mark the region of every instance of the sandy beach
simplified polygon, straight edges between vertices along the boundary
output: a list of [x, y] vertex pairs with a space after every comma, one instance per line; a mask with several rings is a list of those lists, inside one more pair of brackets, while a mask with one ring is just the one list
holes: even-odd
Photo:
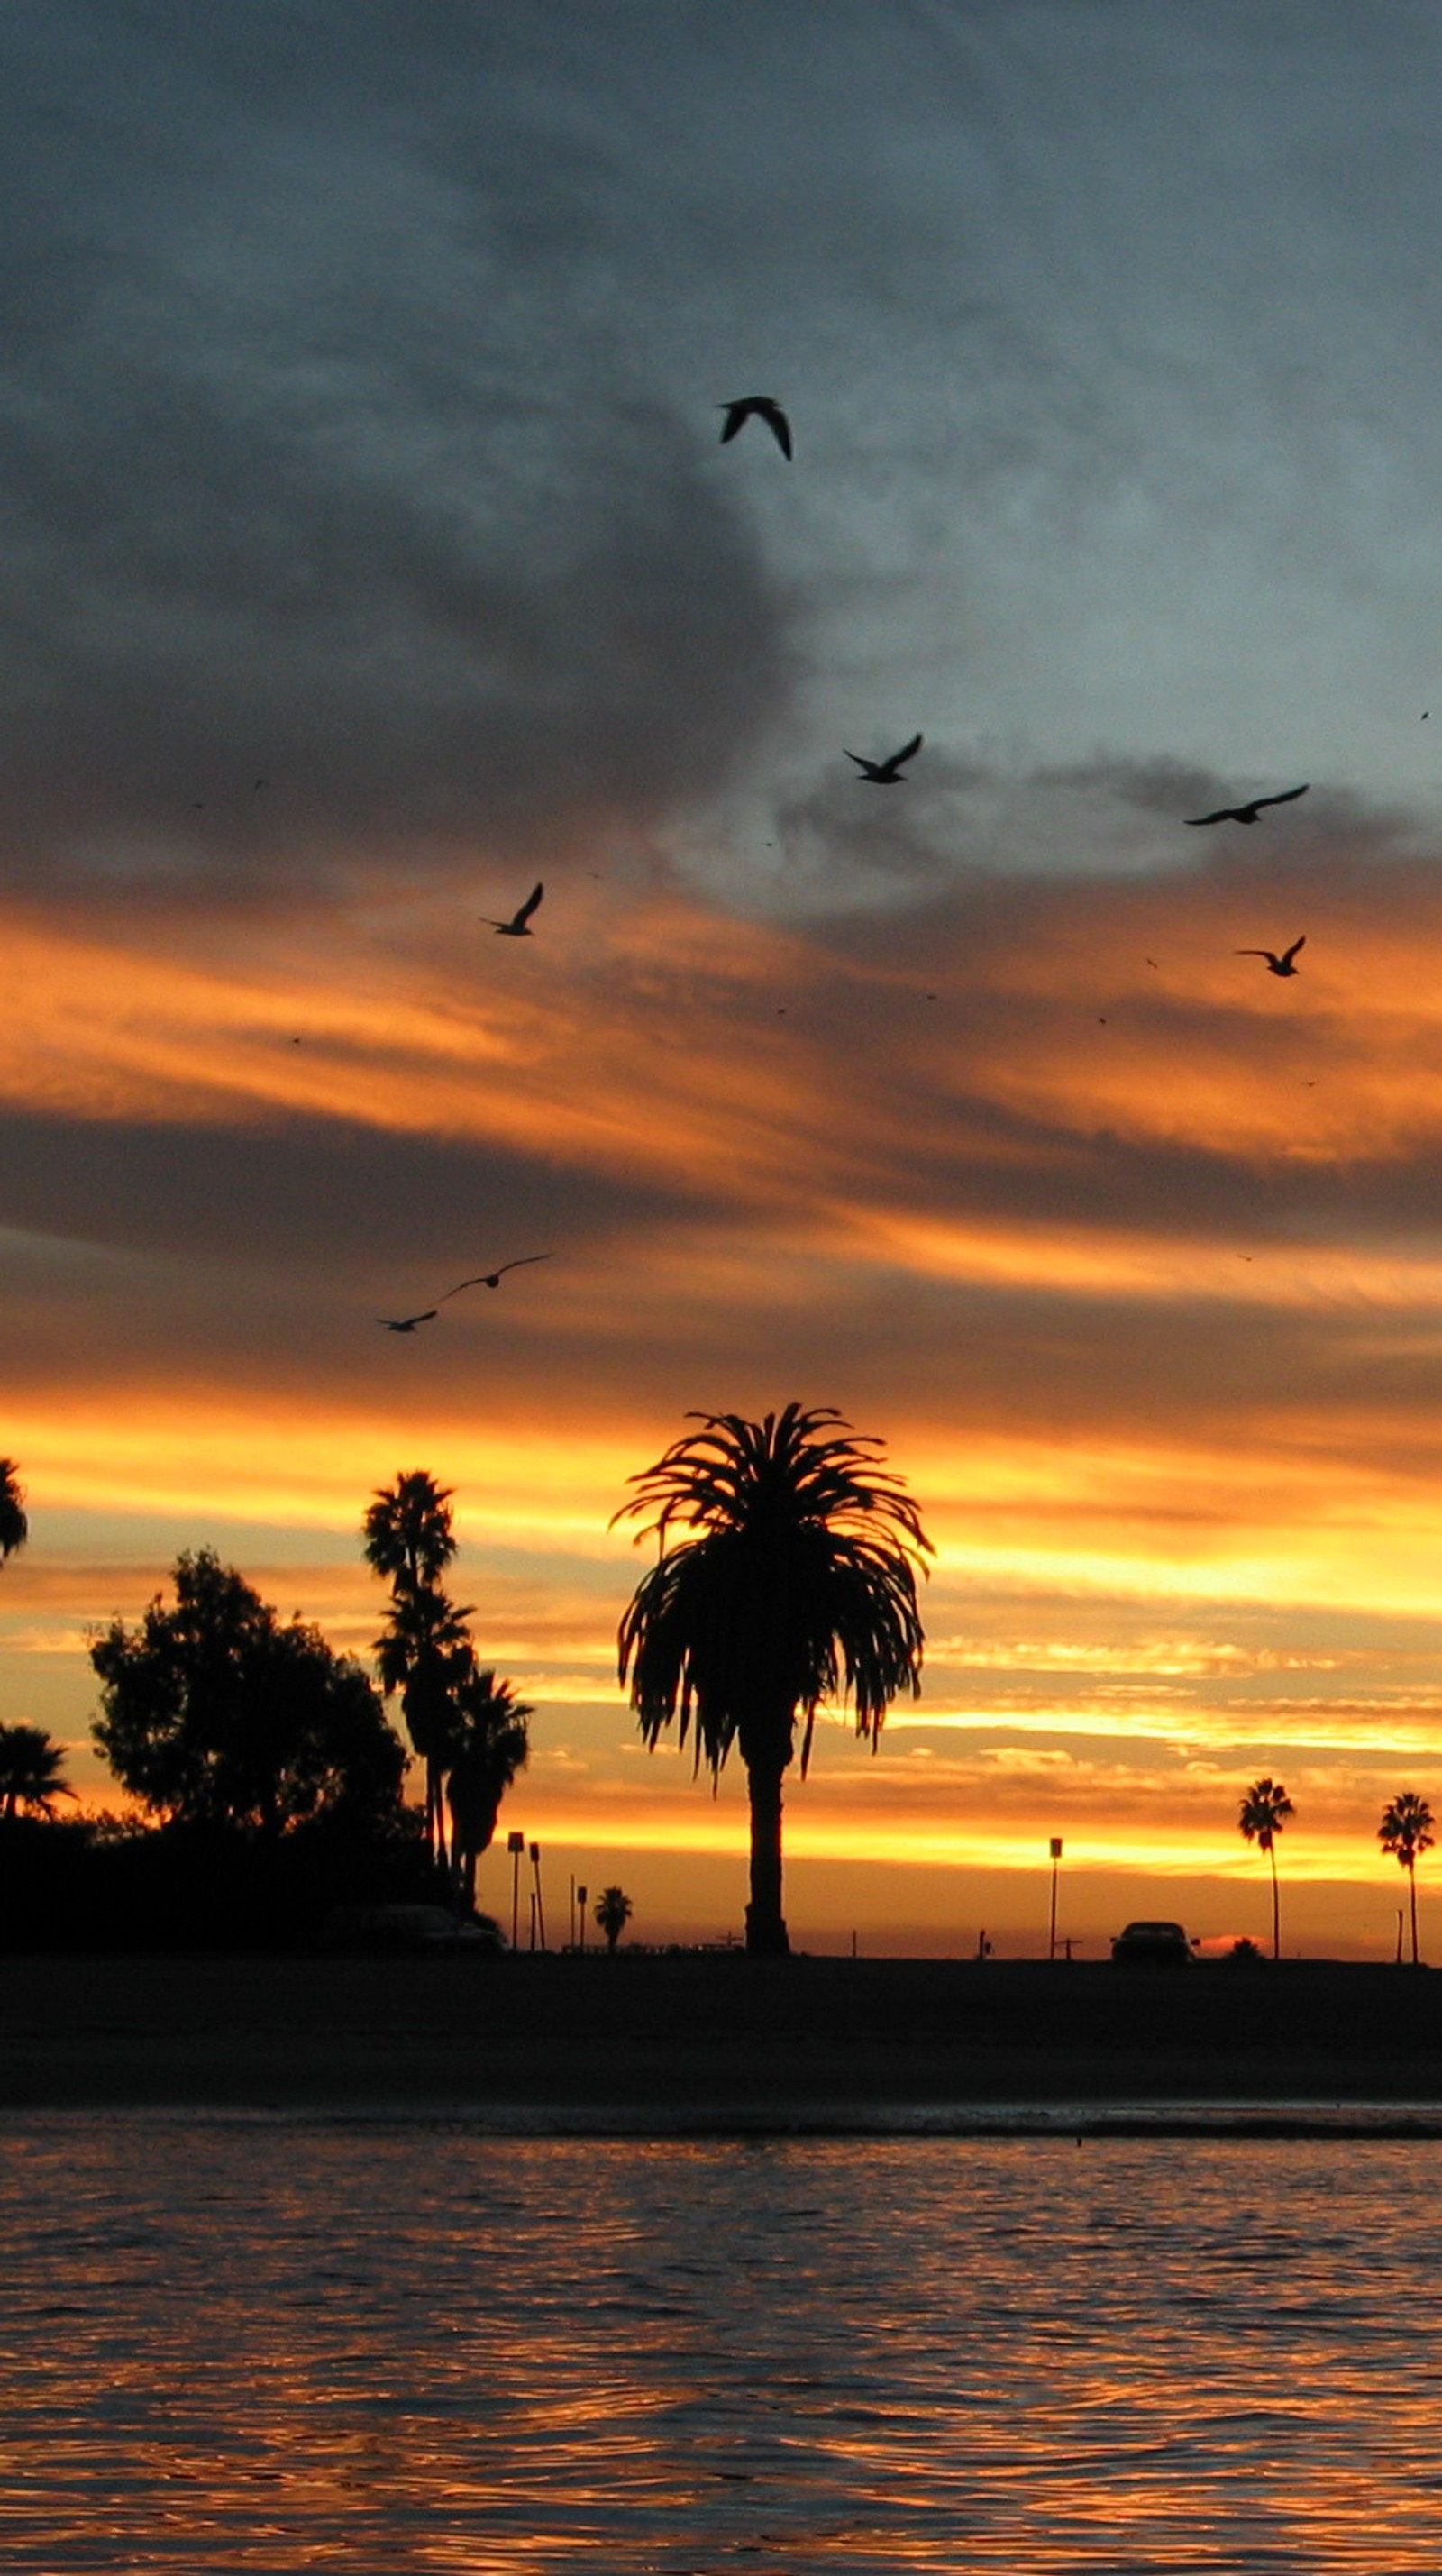
[[803, 2123], [864, 2126], [880, 2116], [975, 2106], [1442, 2105], [1442, 1982], [1425, 1971], [1301, 1962], [1247, 1971], [1211, 1964], [1173, 1974], [1071, 1964], [620, 1957], [507, 1959], [29, 1958], [0, 1961], [0, 2108], [188, 2106], [253, 2110], [462, 2111], [515, 2127], [573, 2117], [585, 2126], [718, 2128]]

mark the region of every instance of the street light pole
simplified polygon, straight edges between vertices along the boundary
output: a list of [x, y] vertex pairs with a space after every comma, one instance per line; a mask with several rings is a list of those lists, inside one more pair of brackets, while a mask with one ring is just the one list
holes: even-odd
[[584, 1886], [579, 1886], [576, 1891], [578, 1912], [579, 1936], [579, 1953], [585, 1955], [586, 1933], [586, 1911], [588, 1899], [588, 1889]]
[[1051, 1873], [1049, 1949], [1049, 1959], [1054, 1961], [1056, 1953], [1057, 1892], [1059, 1864], [1063, 1854], [1063, 1840], [1053, 1836], [1050, 1841]]
[[519, 1902], [519, 1880], [521, 1860], [525, 1850], [525, 1835], [517, 1830], [511, 1830], [508, 1834], [507, 1849], [513, 1863], [513, 1888], [511, 1949], [514, 1955], [518, 1942]]
[[539, 1947], [543, 1953], [546, 1949], [546, 1942], [540, 1868], [541, 1848], [537, 1841], [530, 1844], [530, 1857], [534, 1874], [535, 1920], [539, 1930]]

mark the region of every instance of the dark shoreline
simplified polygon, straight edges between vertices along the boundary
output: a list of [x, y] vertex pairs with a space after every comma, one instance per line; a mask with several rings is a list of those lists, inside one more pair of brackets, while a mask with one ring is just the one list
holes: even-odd
[[1442, 2135], [1442, 1977], [1374, 1965], [1295, 1963], [1245, 1970], [1221, 1962], [1170, 1973], [1076, 1964], [816, 1960], [756, 1962], [739, 1957], [424, 1959], [13, 1956], [0, 1961], [0, 2111], [188, 2108], [219, 2113], [461, 2117], [499, 2131], [647, 2136], [793, 2134], [1217, 2134]]

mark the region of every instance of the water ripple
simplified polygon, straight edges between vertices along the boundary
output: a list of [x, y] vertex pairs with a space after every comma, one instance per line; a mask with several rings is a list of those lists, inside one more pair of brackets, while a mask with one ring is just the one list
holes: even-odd
[[633, 2576], [709, 2576], [845, 2566], [850, 2576], [963, 2567], [1013, 2576], [1106, 2569], [1108, 2576], [1407, 2576], [1437, 2567], [1439, 2351], [1427, 2301], [1442, 2144], [1105, 2139], [1082, 2159], [1060, 2138], [698, 2144], [506, 2139], [426, 2127], [55, 2118], [12, 2125], [0, 2161], [8, 2279], [0, 2330], [0, 2553], [17, 2576], [121, 2569], [557, 2576], [583, 2562]]

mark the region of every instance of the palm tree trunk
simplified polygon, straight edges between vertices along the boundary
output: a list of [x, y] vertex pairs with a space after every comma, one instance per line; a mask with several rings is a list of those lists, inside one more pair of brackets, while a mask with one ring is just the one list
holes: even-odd
[[1279, 1937], [1279, 1904], [1277, 1871], [1274, 1847], [1269, 1847], [1269, 1857], [1271, 1868], [1273, 1896], [1273, 1960], [1278, 1961], [1280, 1956]]
[[746, 1947], [749, 1954], [765, 1956], [789, 1955], [789, 1942], [782, 1910], [782, 1766], [748, 1764], [750, 1815], [750, 1900], [746, 1913]]
[[433, 1855], [442, 1868], [448, 1865], [448, 1851], [444, 1809], [442, 1774], [439, 1763], [432, 1757], [427, 1758], [427, 1815], [429, 1835]]
[[1408, 1866], [1410, 1894], [1411, 1934], [1411, 1959], [1414, 1966], [1419, 1963], [1415, 1876], [1415, 1861], [1409, 1860]]

